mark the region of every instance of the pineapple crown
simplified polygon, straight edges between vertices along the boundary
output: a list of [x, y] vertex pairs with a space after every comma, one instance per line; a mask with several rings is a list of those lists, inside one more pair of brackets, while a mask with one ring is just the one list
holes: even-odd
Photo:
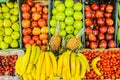
[[58, 35], [60, 31], [60, 21], [57, 21], [56, 26], [55, 36], [56, 35]]
[[80, 31], [79, 29], [79, 31], [76, 36], [76, 37], [80, 37], [84, 34], [85, 30], [84, 26]]

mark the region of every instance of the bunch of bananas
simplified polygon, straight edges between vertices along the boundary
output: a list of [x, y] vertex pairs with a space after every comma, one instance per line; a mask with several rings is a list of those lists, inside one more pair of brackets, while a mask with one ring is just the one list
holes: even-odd
[[52, 78], [55, 78], [53, 77], [57, 75], [57, 63], [56, 58], [52, 52], [42, 52], [38, 46], [34, 46], [34, 45], [32, 46], [28, 46], [26, 50], [26, 53], [20, 57], [18, 59], [16, 62], [15, 69], [16, 67], [16, 71], [18, 74], [19, 75], [24, 79], [22, 80], [56, 80]]
[[67, 51], [65, 52], [59, 57], [58, 62], [58, 66], [57, 75], [62, 77], [63, 79], [64, 80], [79, 80], [83, 78], [84, 78], [85, 74], [85, 73], [90, 71], [90, 68], [88, 62], [86, 58], [83, 54], [80, 53], [76, 54], [75, 53], [70, 51]]

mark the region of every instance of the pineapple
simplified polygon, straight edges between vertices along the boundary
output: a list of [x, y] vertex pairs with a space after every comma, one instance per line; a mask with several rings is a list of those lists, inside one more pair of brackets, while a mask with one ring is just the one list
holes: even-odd
[[83, 34], [85, 29], [83, 27], [78, 33], [75, 37], [74, 35], [70, 40], [69, 39], [66, 45], [66, 49], [67, 48], [73, 51], [75, 50], [80, 46], [81, 40], [80, 38], [82, 34]]
[[51, 37], [50, 42], [50, 46], [53, 51], [58, 51], [58, 50], [60, 46], [61, 41], [61, 37], [59, 35], [60, 28], [60, 24], [58, 20], [56, 26], [56, 30], [55, 34]]

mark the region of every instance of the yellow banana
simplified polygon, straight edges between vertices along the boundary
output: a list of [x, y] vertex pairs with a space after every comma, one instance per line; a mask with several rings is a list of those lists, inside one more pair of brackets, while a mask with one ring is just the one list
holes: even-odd
[[51, 62], [50, 57], [48, 52], [45, 52], [45, 61], [46, 67], [45, 65], [46, 73], [46, 77], [49, 78], [50, 76], [50, 68]]
[[75, 69], [76, 63], [75, 65], [76, 58], [75, 53], [71, 53], [71, 65], [70, 63], [71, 67], [71, 76], [74, 76], [75, 74]]
[[100, 59], [100, 57], [97, 57], [93, 59], [92, 62], [92, 67], [95, 72], [98, 76], [101, 76], [102, 75], [98, 69], [96, 65], [97, 63]]
[[34, 64], [36, 64], [39, 58], [40, 53], [40, 49], [37, 45], [36, 48], [36, 56], [34, 62]]
[[47, 65], [46, 64], [46, 60], [45, 58], [42, 65], [42, 69], [40, 77], [42, 77], [38, 80], [45, 80], [46, 78], [46, 70], [45, 66], [49, 66]]
[[19, 74], [21, 77], [23, 75], [21, 71], [21, 64], [23, 67], [22, 63], [23, 55], [19, 57], [16, 62], [15, 67], [17, 74]]
[[55, 77], [57, 74], [57, 63], [55, 55], [51, 52], [49, 52], [49, 54], [52, 64], [54, 75]]
[[34, 65], [32, 68], [31, 75], [32, 75], [34, 80], [36, 80], [35, 76], [36, 78], [36, 69]]
[[63, 64], [63, 60], [64, 54], [63, 54], [59, 57], [58, 61], [58, 65], [57, 72], [57, 76], [61, 76], [62, 72]]
[[29, 63], [33, 64], [34, 62], [35, 57], [36, 59], [36, 46], [34, 45], [32, 45], [32, 49], [30, 58], [30, 62]]
[[45, 53], [43, 52], [41, 52], [37, 63], [36, 66], [36, 80], [40, 80], [40, 75], [42, 70], [42, 66], [44, 58]]
[[31, 72], [33, 65], [34, 64], [29, 63], [26, 71], [27, 74]]
[[22, 76], [23, 80], [28, 80], [27, 75], [25, 74]]
[[79, 57], [76, 57], [76, 62], [75, 75], [75, 80], [77, 80], [77, 77], [80, 76], [80, 64]]
[[66, 69], [67, 68], [63, 67], [62, 72], [62, 80], [67, 80], [67, 74], [66, 76], [67, 72], [66, 74]]
[[86, 65], [84, 61], [81, 57], [82, 56], [79, 56], [79, 60], [81, 64], [81, 68], [80, 77], [82, 80], [84, 78], [86, 71]]
[[28, 74], [27, 75], [28, 80], [34, 80], [31, 74], [30, 73]]
[[53, 70], [53, 66], [54, 65], [50, 64], [50, 70], [51, 68], [50, 73], [50, 78], [49, 76], [48, 80], [54, 80], [54, 75]]
[[22, 62], [23, 67], [22, 65], [21, 68], [22, 74], [25, 74], [27, 68], [30, 58], [31, 50], [31, 46], [28, 46], [26, 49], [26, 53], [23, 57]]
[[81, 58], [82, 59], [83, 59], [86, 65], [87, 71], [88, 73], [90, 71], [90, 67], [86, 57], [81, 53], [78, 53], [78, 54]]

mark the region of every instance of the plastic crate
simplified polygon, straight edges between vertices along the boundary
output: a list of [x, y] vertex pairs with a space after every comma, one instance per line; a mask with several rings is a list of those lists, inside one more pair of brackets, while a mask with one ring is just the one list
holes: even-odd
[[0, 2], [6, 2], [10, 0], [8, 0], [0, 0]]
[[[118, 18], [117, 14], [118, 16], [118, 10], [117, 12], [118, 6], [118, 1], [116, 0], [85, 0], [84, 4], [86, 4], [84, 5], [90, 4], [90, 5], [94, 3], [102, 4], [103, 3], [108, 4], [112, 4], [114, 6], [114, 10], [112, 14], [112, 17], [114, 21], [114, 25], [113, 26], [115, 27], [114, 40], [116, 43], [116, 48], [118, 44], [117, 43], [117, 28], [118, 30], [117, 23], [117, 19], [118, 21], [117, 16]], [[85, 35], [84, 38], [84, 48], [86, 48], [85, 45]], [[85, 11], [84, 10], [84, 12], [85, 12]]]

